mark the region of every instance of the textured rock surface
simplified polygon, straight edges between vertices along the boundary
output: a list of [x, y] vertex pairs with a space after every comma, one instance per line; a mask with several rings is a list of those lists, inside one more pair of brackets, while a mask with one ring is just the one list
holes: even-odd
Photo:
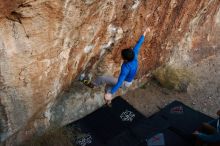
[[[99, 91], [84, 90], [74, 83], [69, 92], [61, 93], [83, 72], [90, 73], [91, 76], [102, 74], [109, 74], [118, 75], [120, 68], [120, 50], [126, 47], [133, 46], [141, 34], [144, 28], [148, 27], [152, 30], [148, 35], [142, 49], [139, 57], [140, 63], [138, 78], [142, 77], [153, 69], [165, 62], [172, 66], [190, 68], [198, 77], [198, 86], [190, 85], [187, 90], [191, 95], [200, 96], [202, 90], [205, 94], [214, 93], [215, 97], [219, 95], [219, 84], [220, 16], [220, 0], [168, 0], [164, 1], [158, 0], [125, 0], [123, 1], [111, 0], [36, 0], [32, 1], [22, 0], [0, 0], [0, 95], [0, 135], [2, 140], [13, 134], [11, 139], [8, 143], [12, 141], [16, 142], [15, 137], [21, 140], [37, 131], [40, 132], [53, 123], [65, 124], [79, 118], [97, 108], [103, 103], [102, 99], [103, 93]], [[206, 88], [206, 83], [211, 83], [212, 87]], [[211, 79], [210, 73], [214, 73]]]

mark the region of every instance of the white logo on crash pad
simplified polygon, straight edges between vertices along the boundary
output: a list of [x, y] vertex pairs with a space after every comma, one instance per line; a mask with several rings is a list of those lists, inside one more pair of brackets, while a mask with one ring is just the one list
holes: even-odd
[[77, 137], [76, 144], [80, 146], [85, 146], [92, 143], [92, 136], [88, 134], [84, 135], [82, 137], [78, 138]]
[[135, 114], [132, 112], [127, 110], [123, 112], [120, 116], [120, 117], [122, 120], [123, 121], [127, 121], [132, 122], [135, 117]]

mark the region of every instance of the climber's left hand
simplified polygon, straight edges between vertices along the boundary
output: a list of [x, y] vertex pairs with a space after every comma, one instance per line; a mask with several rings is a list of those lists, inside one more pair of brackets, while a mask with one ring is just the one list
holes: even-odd
[[111, 101], [112, 99], [112, 94], [110, 93], [106, 93], [105, 96], [105, 100], [107, 101]]

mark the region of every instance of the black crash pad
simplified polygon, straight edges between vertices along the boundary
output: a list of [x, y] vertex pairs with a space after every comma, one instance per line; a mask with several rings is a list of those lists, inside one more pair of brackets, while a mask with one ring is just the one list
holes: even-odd
[[110, 112], [114, 115], [115, 119], [116, 117], [124, 127], [129, 128], [136, 124], [138, 122], [144, 119], [146, 119], [146, 117], [139, 112], [127, 102], [123, 99], [120, 97], [115, 98], [112, 102], [112, 107], [110, 108]]
[[128, 103], [120, 97], [116, 97], [112, 102], [111, 108], [105, 105], [91, 114], [67, 126], [72, 127], [80, 127], [81, 132], [84, 133], [90, 133], [90, 135], [94, 135], [100, 141], [104, 144], [106, 144], [113, 139], [118, 136], [119, 136], [125, 131], [140, 120], [146, 119], [146, 117], [144, 116], [135, 109]]
[[165, 129], [168, 129], [170, 125], [168, 122], [168, 121], [165, 120], [159, 116], [154, 116], [150, 118], [147, 118], [138, 122], [138, 123], [131, 128], [131, 130], [140, 140], [145, 141], [145, 139], [150, 137]]
[[128, 103], [120, 97], [116, 97], [112, 102], [112, 107], [104, 106], [87, 116], [79, 120], [68, 125], [71, 129], [79, 131], [75, 139], [74, 143], [78, 146], [147, 146], [151, 142], [151, 138], [158, 134], [163, 138], [165, 146], [190, 146], [194, 143], [191, 138], [191, 133], [201, 125], [201, 123], [206, 122], [213, 119], [199, 112], [194, 110], [180, 102], [175, 101], [168, 105], [157, 113], [148, 118], [144, 116], [135, 109]]
[[112, 139], [105, 145], [107, 146], [138, 146], [140, 143], [140, 141], [131, 131], [127, 130], [123, 132]]
[[143, 142], [141, 146], [193, 146], [191, 142], [187, 141], [183, 138], [172, 131], [168, 129], [165, 129], [161, 131], [145, 140], [145, 142]]
[[175, 101], [168, 105], [164, 108], [158, 113], [156, 114], [167, 120], [169, 124], [170, 122], [171, 129], [179, 134], [188, 138], [190, 138], [192, 133], [193, 132], [199, 127], [200, 127], [202, 123], [212, 120], [212, 118], [208, 116], [189, 107], [178, 101]]

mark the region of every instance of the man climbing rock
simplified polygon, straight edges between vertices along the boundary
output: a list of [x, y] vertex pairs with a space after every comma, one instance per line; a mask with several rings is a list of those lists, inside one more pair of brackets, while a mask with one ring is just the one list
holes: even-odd
[[105, 94], [105, 99], [108, 105], [109, 104], [110, 104], [112, 99], [112, 95], [115, 94], [120, 87], [125, 88], [129, 87], [131, 85], [134, 78], [137, 72], [138, 66], [138, 54], [142, 44], [143, 44], [146, 33], [150, 31], [150, 30], [148, 27], [141, 36], [137, 43], [133, 49], [131, 48], [124, 49], [121, 51], [121, 55], [123, 60], [123, 63], [121, 67], [121, 71], [119, 76], [118, 79], [112, 76], [101, 76], [97, 77], [95, 81], [90, 82], [86, 82], [87, 85], [91, 87], [94, 86], [98, 86], [106, 84], [108, 87]]

